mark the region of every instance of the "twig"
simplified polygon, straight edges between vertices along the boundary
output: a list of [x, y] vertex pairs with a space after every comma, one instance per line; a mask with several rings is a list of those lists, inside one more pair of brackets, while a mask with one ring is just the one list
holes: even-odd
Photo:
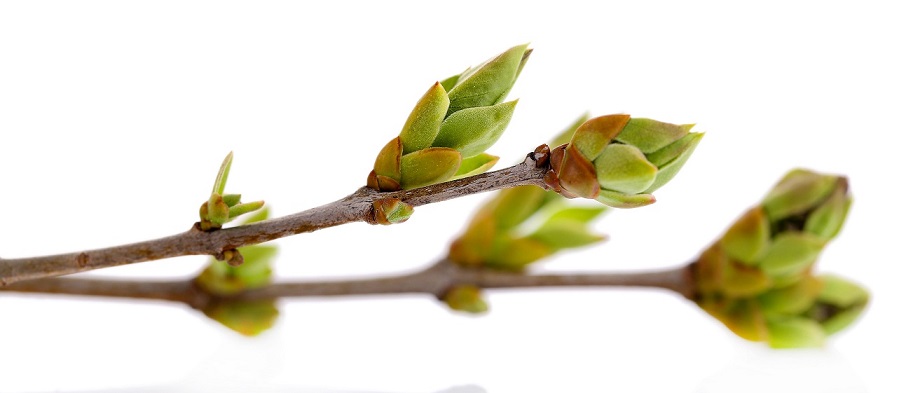
[[426, 269], [408, 274], [380, 278], [315, 282], [295, 282], [277, 283], [231, 296], [220, 296], [206, 292], [192, 281], [129, 281], [94, 279], [48, 278], [21, 282], [7, 286], [1, 291], [109, 297], [177, 301], [202, 310], [210, 302], [271, 299], [283, 298], [418, 293], [428, 294], [440, 298], [451, 288], [458, 285], [473, 285], [484, 289], [505, 288], [576, 287], [639, 287], [667, 289], [688, 298], [692, 297], [692, 283], [689, 265], [665, 270], [645, 272], [585, 274], [549, 274], [537, 275], [520, 272], [495, 271], [484, 268], [464, 268], [445, 259]]
[[284, 237], [358, 221], [373, 222], [373, 201], [386, 198], [395, 198], [414, 206], [419, 206], [483, 192], [524, 185], [534, 185], [545, 187], [542, 179], [549, 168], [542, 156], [536, 161], [536, 153], [530, 153], [523, 162], [512, 167], [457, 180], [410, 190], [391, 192], [381, 192], [365, 187], [342, 199], [319, 207], [291, 215], [248, 225], [208, 232], [200, 230], [197, 224], [187, 232], [154, 240], [107, 248], [49, 256], [13, 259], [0, 259], [0, 287], [21, 281], [57, 276], [122, 265], [188, 255], [222, 255], [225, 251], [244, 246], [261, 243]]

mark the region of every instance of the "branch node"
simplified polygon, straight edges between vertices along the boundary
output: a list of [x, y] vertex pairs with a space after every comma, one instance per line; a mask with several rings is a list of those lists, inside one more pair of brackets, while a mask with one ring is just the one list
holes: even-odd
[[83, 252], [79, 254], [78, 255], [76, 259], [77, 265], [81, 268], [87, 267], [90, 261], [90, 257], [87, 253]]

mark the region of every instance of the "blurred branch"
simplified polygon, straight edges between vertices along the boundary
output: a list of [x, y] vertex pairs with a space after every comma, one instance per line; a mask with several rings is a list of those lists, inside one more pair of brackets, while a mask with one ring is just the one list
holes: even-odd
[[191, 280], [169, 281], [134, 281], [95, 279], [49, 278], [26, 281], [9, 285], [0, 291], [141, 299], [177, 301], [199, 309], [214, 301], [275, 299], [279, 298], [424, 293], [440, 298], [452, 287], [460, 285], [473, 285], [483, 289], [506, 288], [576, 287], [638, 287], [667, 289], [690, 299], [693, 289], [689, 265], [663, 270], [644, 272], [583, 274], [577, 273], [549, 274], [534, 274], [462, 267], [447, 260], [443, 260], [423, 270], [408, 274], [378, 278], [314, 282], [294, 282], [276, 283], [230, 296], [221, 296], [205, 292]]
[[397, 199], [414, 207], [483, 192], [524, 185], [546, 187], [542, 179], [549, 169], [545, 157], [530, 153], [522, 163], [505, 169], [415, 189], [391, 192], [381, 192], [365, 187], [346, 197], [331, 203], [299, 213], [248, 225], [207, 232], [200, 229], [197, 224], [187, 232], [159, 239], [108, 248], [48, 256], [16, 259], [0, 259], [0, 287], [21, 281], [69, 274], [103, 268], [174, 257], [192, 255], [203, 255], [222, 256], [224, 252], [244, 246], [262, 243], [280, 238], [359, 221], [375, 223], [373, 202], [383, 199]]

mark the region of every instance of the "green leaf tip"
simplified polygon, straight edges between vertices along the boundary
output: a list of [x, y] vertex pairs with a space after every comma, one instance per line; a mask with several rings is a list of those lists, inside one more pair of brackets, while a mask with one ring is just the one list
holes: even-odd
[[787, 174], [768, 194], [764, 199], [762, 203], [771, 219], [775, 221], [809, 211], [831, 194], [838, 182], [838, 176], [821, 174], [803, 169], [795, 169]]
[[449, 90], [450, 104], [447, 116], [464, 109], [468, 108], [494, 105], [503, 101], [517, 79], [531, 52], [528, 48], [528, 44], [524, 44], [513, 47], [493, 58], [474, 68], [469, 69], [458, 77], [455, 85]]
[[212, 193], [223, 194], [229, 174], [233, 159], [233, 153], [231, 150], [224, 159], [219, 169], [213, 186]]

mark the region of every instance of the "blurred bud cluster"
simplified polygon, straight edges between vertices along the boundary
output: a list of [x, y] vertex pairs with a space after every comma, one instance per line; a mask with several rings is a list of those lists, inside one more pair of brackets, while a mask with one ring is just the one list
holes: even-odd
[[760, 203], [741, 216], [716, 243], [703, 252], [693, 266], [696, 289], [695, 300], [706, 311], [718, 319], [739, 336], [754, 341], [765, 341], [773, 347], [800, 347], [821, 345], [825, 337], [842, 329], [854, 321], [867, 305], [869, 296], [863, 288], [840, 277], [814, 274], [813, 267], [824, 246], [838, 234], [844, 222], [851, 203], [847, 180], [843, 177], [821, 174], [799, 169], [787, 174]]

